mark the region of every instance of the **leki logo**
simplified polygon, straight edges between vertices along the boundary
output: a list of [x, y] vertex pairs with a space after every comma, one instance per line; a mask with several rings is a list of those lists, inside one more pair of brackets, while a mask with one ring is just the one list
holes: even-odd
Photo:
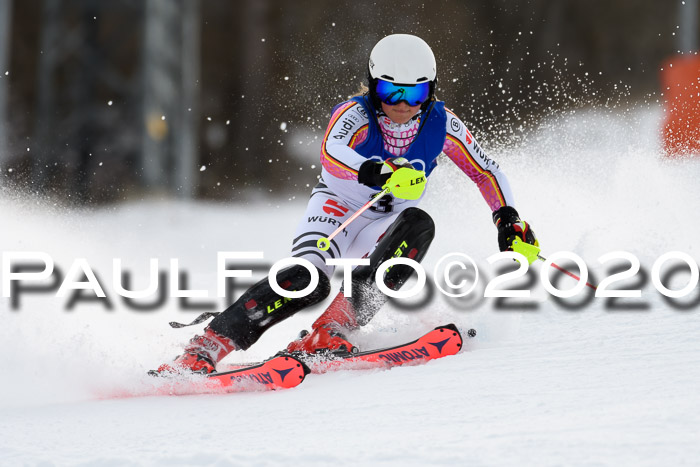
[[268, 314], [272, 313], [276, 310], [283, 307], [286, 303], [292, 300], [291, 298], [285, 298], [287, 297], [277, 300], [272, 304], [267, 306], [267, 312]]

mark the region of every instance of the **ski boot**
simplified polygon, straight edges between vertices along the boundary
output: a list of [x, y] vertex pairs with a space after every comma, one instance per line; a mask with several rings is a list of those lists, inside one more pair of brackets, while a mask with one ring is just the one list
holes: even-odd
[[354, 317], [354, 311], [351, 305], [344, 296], [341, 291], [326, 310], [312, 325], [312, 332], [302, 331], [296, 340], [287, 345], [287, 352], [296, 353], [314, 354], [323, 353], [357, 353], [358, 349], [346, 339], [340, 330], [351, 330], [358, 327]]
[[298, 338], [287, 346], [287, 352], [294, 354], [313, 354], [356, 353], [360, 350], [349, 342], [344, 335], [328, 327], [323, 326], [319, 326], [310, 333], [305, 330], [301, 332]]
[[161, 376], [184, 372], [206, 375], [216, 371], [216, 363], [222, 359], [232, 351], [236, 349], [231, 340], [214, 332], [210, 329], [206, 327], [204, 335], [195, 335], [184, 349], [184, 353], [176, 358], [172, 364], [163, 364], [156, 370], [148, 371], [151, 376]]

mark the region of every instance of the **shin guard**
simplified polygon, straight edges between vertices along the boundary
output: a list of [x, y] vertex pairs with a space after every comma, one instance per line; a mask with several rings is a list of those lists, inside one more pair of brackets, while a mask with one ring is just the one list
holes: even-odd
[[[232, 340], [237, 349], [246, 350], [257, 341], [266, 330], [303, 309], [324, 300], [330, 292], [330, 282], [325, 273], [319, 270], [319, 282], [315, 290], [305, 297], [291, 299], [278, 295], [270, 286], [267, 277], [250, 288], [233, 304], [211, 322], [209, 326], [213, 331]], [[311, 275], [305, 267], [296, 264], [277, 273], [277, 283], [284, 289], [292, 291], [302, 290], [308, 286], [311, 280]]]
[[[345, 314], [351, 309], [354, 313], [354, 320], [357, 325], [363, 326], [369, 322], [389, 298], [376, 287], [375, 276], [380, 265], [391, 258], [404, 257], [420, 262], [426, 254], [435, 234], [435, 226], [431, 217], [419, 208], [411, 207], [402, 212], [379, 241], [375, 249], [370, 256], [370, 265], [360, 266], [353, 271], [352, 290], [352, 297], [342, 298], [348, 302], [350, 308], [342, 307]], [[385, 272], [383, 279], [386, 286], [392, 290], [399, 290], [414, 272], [412, 267], [405, 265], [394, 265]], [[335, 300], [341, 300], [340, 296]]]

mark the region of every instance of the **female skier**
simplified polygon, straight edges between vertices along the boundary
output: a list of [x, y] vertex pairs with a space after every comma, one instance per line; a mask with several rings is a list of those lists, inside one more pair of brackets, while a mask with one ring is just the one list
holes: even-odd
[[[311, 353], [334, 349], [356, 350], [342, 333], [366, 324], [376, 313], [386, 298], [374, 282], [377, 267], [386, 260], [399, 256], [421, 262], [434, 236], [434, 223], [429, 215], [417, 207], [440, 154], [445, 153], [478, 187], [493, 213], [492, 218], [497, 228], [500, 251], [507, 250], [516, 236], [531, 244], [536, 244], [536, 236], [515, 210], [509, 183], [496, 162], [487, 157], [465, 125], [435, 97], [436, 63], [432, 50], [423, 40], [413, 35], [397, 34], [385, 37], [376, 44], [368, 59], [368, 91], [334, 107], [321, 147], [322, 177], [313, 190], [292, 244], [291, 256], [306, 260], [318, 270], [319, 284], [307, 297], [290, 299], [277, 294], [265, 279], [254, 285], [227, 309], [213, 320], [202, 335], [194, 337], [172, 364], [162, 365], [157, 372], [188, 371], [207, 374], [214, 371], [218, 362], [233, 350], [246, 350], [256, 342], [267, 329], [304, 308], [320, 302], [329, 295], [334, 266], [326, 263], [328, 259], [369, 257], [369, 264], [356, 267], [352, 274], [352, 293], [340, 292], [321, 316], [314, 322], [310, 333], [303, 333], [287, 347], [287, 351]], [[275, 279], [283, 290], [302, 291], [311, 281], [310, 270], [300, 264], [279, 271]], [[318, 239], [326, 237], [384, 187], [391, 187], [391, 194], [383, 197], [334, 238], [325, 252], [317, 248]], [[385, 286], [397, 291], [409, 278], [413, 270], [407, 265], [394, 265], [384, 276]]]

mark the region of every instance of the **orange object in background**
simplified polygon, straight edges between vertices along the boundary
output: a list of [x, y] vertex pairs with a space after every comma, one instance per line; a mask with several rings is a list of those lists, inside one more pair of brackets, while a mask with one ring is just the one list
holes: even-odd
[[661, 81], [663, 93], [665, 97], [666, 118], [663, 127], [663, 151], [667, 157], [690, 156], [688, 155], [700, 156], [700, 56], [693, 55], [691, 56], [676, 56], [665, 64], [661, 73]]

